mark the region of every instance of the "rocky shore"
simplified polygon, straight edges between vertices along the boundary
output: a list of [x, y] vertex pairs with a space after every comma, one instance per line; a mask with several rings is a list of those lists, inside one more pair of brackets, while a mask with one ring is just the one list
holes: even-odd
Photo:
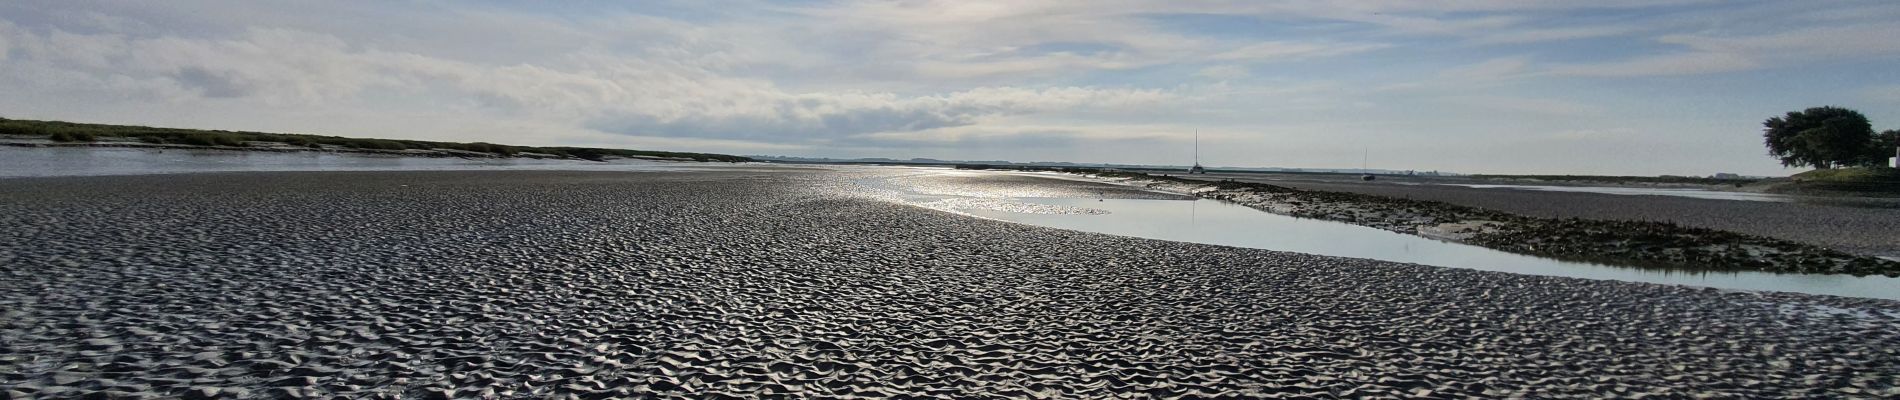
[[1208, 181], [1133, 173], [1091, 173], [1103, 179], [1227, 201], [1290, 216], [1337, 221], [1470, 244], [1524, 254], [1652, 268], [1706, 271], [1747, 271], [1900, 276], [1900, 262], [1853, 254], [1814, 245], [1774, 238], [1655, 221], [1536, 217], [1433, 201], [1333, 191], [1309, 190], [1256, 182]]
[[877, 171], [735, 171], [731, 172], [396, 172], [242, 173], [0, 180], [0, 276], [0, 398], [693, 398], [823, 397], [972, 398], [1511, 398], [1699, 397], [1892, 398], [1900, 393], [1900, 302], [1708, 289], [1508, 274], [1109, 236], [996, 222], [865, 198], [850, 192], [854, 180]]

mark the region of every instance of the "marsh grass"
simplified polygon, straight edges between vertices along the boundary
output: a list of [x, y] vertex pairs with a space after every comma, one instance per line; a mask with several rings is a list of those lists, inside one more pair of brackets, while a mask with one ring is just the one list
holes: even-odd
[[1900, 169], [1885, 167], [1855, 167], [1851, 168], [1821, 169], [1795, 174], [1791, 178], [1802, 181], [1833, 183], [1900, 183]]

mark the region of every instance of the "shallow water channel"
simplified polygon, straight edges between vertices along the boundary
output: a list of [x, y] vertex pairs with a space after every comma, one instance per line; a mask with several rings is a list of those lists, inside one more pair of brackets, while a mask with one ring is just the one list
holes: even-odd
[[1090, 199], [1086, 198], [1022, 198], [1015, 201], [1045, 206], [1082, 208], [1103, 211], [1088, 213], [1029, 213], [977, 208], [957, 210], [981, 217], [1048, 227], [1144, 238], [1370, 259], [1514, 273], [1697, 286], [1730, 289], [1783, 291], [1858, 297], [1900, 299], [1900, 278], [1746, 272], [1689, 272], [1630, 268], [1568, 261], [1517, 254], [1337, 222], [1289, 217], [1213, 200]]

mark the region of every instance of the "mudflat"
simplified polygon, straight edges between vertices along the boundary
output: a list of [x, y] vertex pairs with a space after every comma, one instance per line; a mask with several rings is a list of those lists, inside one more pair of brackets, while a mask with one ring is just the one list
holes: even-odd
[[1722, 200], [1651, 195], [1615, 195], [1611, 194], [1475, 188], [1433, 184], [1393, 184], [1385, 182], [1367, 183], [1320, 179], [1275, 179], [1247, 174], [1218, 174], [1217, 178], [1282, 185], [1301, 189], [1357, 193], [1399, 198], [1435, 201], [1489, 209], [1535, 217], [1668, 222], [1683, 225], [1777, 238], [1827, 247], [1858, 254], [1900, 257], [1900, 200], [1882, 199], [1804, 198], [1800, 201], [1778, 202]]
[[[760, 169], [724, 172], [370, 172], [240, 173], [0, 180], [0, 394], [13, 398], [115, 395], [130, 397], [585, 397], [748, 398], [761, 396], [1021, 398], [1366, 396], [1592, 398], [1661, 394], [1730, 397], [1900, 397], [1900, 302], [1531, 276], [1120, 237], [1026, 226], [944, 213], [865, 196], [857, 182], [885, 171]], [[1066, 183], [1060, 190], [1134, 196], [1113, 187]], [[961, 178], [945, 185], [986, 185], [982, 179]]]

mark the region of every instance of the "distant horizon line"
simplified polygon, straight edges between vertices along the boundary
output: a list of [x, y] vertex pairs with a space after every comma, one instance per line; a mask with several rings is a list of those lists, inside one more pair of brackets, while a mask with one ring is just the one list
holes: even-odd
[[[1712, 177], [1722, 174], [1729, 174], [1743, 178], [1783, 178], [1789, 175], [1752, 175], [1717, 171], [1704, 175], [1659, 174], [1649, 175], [1616, 175], [1561, 173], [1502, 173], [1492, 172], [1474, 173], [1440, 170], [1369, 168], [1298, 167], [1262, 166], [1217, 166], [1201, 165], [1210, 170], [1250, 170], [1259, 171], [1361, 173], [1432, 173], [1443, 176], [1502, 175], [1541, 176], [1592, 176], [1611, 177], [1628, 176], [1651, 177]], [[862, 157], [850, 158], [793, 156], [748, 154], [742, 156], [764, 161], [778, 160], [845, 161], [879, 161], [926, 164], [933, 163], [980, 164], [995, 164], [1037, 166], [1126, 167], [1157, 169], [1190, 169], [1190, 165], [1079, 162], [1067, 161], [1030, 161], [942, 159], [922, 157], [904, 158], [882, 157]]]

